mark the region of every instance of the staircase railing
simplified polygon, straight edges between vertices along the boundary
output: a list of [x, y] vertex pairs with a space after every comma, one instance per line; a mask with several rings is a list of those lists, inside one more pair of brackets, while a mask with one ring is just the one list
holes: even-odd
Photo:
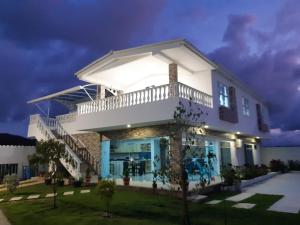
[[62, 139], [82, 161], [86, 162], [93, 171], [97, 173], [98, 171], [98, 163], [96, 159], [90, 152], [85, 145], [81, 145], [84, 147], [82, 147], [79, 145], [77, 140], [65, 130], [58, 120], [53, 118], [44, 118], [44, 120], [47, 125], [55, 134], [58, 139]]
[[[70, 148], [70, 146], [66, 145], [65, 144], [65, 148], [67, 152], [67, 159], [60, 159], [61, 162], [72, 176], [78, 179], [79, 179], [80, 173], [80, 167], [81, 161], [75, 153]], [[44, 138], [46, 140], [52, 139], [57, 140], [59, 140], [57, 138], [50, 128], [52, 126], [48, 126], [48, 122], [47, 124], [44, 119], [39, 115], [35, 115], [35, 121], [37, 125], [37, 127]], [[48, 121], [49, 123], [54, 122], [52, 121]]]

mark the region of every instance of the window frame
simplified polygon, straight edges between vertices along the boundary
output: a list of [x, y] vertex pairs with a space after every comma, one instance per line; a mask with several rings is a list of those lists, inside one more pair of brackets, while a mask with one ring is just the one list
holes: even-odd
[[250, 116], [250, 102], [248, 98], [244, 97], [242, 97], [242, 114], [245, 116]]
[[218, 82], [218, 91], [219, 105], [224, 107], [229, 108], [230, 106], [229, 89], [229, 87], [223, 83], [219, 81]]

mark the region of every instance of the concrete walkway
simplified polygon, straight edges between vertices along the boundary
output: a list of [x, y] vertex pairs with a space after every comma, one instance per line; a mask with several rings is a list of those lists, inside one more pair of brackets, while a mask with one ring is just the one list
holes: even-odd
[[237, 195], [232, 196], [226, 199], [228, 201], [239, 202], [245, 199], [252, 197], [252, 196], [256, 194], [254, 193], [242, 192], [244, 193], [241, 193]]
[[[0, 203], [3, 202], [17, 202], [23, 200], [33, 200], [41, 198], [50, 198], [54, 197], [54, 194], [53, 193], [49, 193], [44, 195], [38, 194], [34, 194], [27, 196], [18, 196], [12, 197], [9, 199], [0, 199]], [[68, 191], [66, 192], [60, 193], [60, 195], [65, 196], [74, 195], [75, 192], [73, 191]], [[89, 189], [83, 189], [77, 194], [86, 194], [91, 192], [91, 190]], [[56, 196], [59, 194], [57, 193], [55, 195]], [[2, 225], [1, 222], [0, 225]]]
[[291, 173], [281, 174], [274, 177], [261, 183], [243, 189], [243, 192], [252, 193], [268, 194], [279, 195], [283, 195], [284, 197], [271, 206], [268, 210], [272, 211], [292, 213], [298, 213], [300, 210], [300, 172], [293, 172]]
[[10, 225], [10, 224], [6, 217], [0, 208], [0, 225]]

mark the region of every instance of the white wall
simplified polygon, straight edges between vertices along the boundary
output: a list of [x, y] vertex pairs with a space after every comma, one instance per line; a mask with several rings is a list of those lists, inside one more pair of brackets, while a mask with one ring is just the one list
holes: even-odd
[[263, 164], [261, 160], [261, 146], [258, 144], [256, 144], [256, 149], [254, 148], [254, 144], [252, 144], [253, 148], [253, 154], [254, 164], [261, 165], [259, 164]]
[[23, 166], [28, 166], [29, 164], [28, 159], [28, 155], [35, 153], [35, 147], [33, 146], [4, 146], [0, 145], [0, 164], [18, 164], [18, 176], [21, 177], [22, 177], [22, 172]]
[[298, 147], [263, 147], [261, 150], [261, 155], [262, 163], [266, 165], [269, 165], [269, 162], [273, 159], [279, 159], [286, 162], [289, 160], [299, 160], [300, 162], [300, 146], [296, 146]]
[[[143, 78], [137, 82], [131, 85], [123, 91], [126, 93], [132, 92], [144, 89], [147, 87], [154, 86], [158, 86], [166, 84], [170, 83], [169, 82], [169, 78], [167, 73], [163, 74], [152, 74], [147, 77]], [[167, 66], [166, 67], [167, 69]]]
[[[248, 135], [264, 137], [266, 134], [258, 130], [256, 108], [257, 103], [263, 104], [255, 98], [241, 88], [236, 85], [231, 81], [227, 79], [223, 76], [213, 71], [212, 76], [213, 101], [214, 109], [209, 112], [207, 122], [213, 127], [225, 131], [229, 131], [234, 133], [238, 131], [242, 133]], [[219, 111], [218, 109], [220, 105], [219, 103], [218, 88], [218, 80], [227, 86], [231, 86], [235, 87], [236, 91], [236, 95], [238, 114], [238, 123], [232, 123], [224, 121], [219, 119]], [[249, 101], [250, 107], [250, 116], [246, 116], [242, 114], [242, 97], [246, 97]], [[263, 115], [267, 123], [268, 121], [267, 108], [264, 106], [264, 112], [266, 112], [266, 115]]]
[[231, 153], [231, 161], [232, 165], [237, 166], [239, 166], [244, 165], [245, 161], [244, 150], [242, 145], [242, 147], [238, 146], [237, 145], [235, 141], [231, 141], [230, 143]]
[[116, 129], [122, 129], [126, 128], [127, 123], [132, 125], [132, 127], [137, 126], [156, 125], [154, 124], [166, 123], [173, 119], [173, 116], [175, 109], [179, 104], [179, 98], [174, 97], [165, 100], [143, 104], [140, 104], [122, 108], [81, 115], [77, 115], [76, 125], [79, 130], [89, 129], [94, 130], [105, 129], [103, 130]]
[[212, 95], [212, 81], [211, 70], [203, 70], [205, 71], [196, 72], [192, 74], [190, 73], [178, 72], [178, 81], [189, 86], [201, 91], [207, 94]]

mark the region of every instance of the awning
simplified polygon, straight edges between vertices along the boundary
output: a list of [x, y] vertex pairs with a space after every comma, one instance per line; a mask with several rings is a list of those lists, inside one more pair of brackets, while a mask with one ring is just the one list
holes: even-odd
[[96, 99], [97, 91], [97, 86], [99, 85], [92, 84], [89, 84], [81, 86], [76, 86], [62, 91], [45, 96], [35, 99], [31, 100], [27, 102], [29, 104], [34, 103], [38, 103], [44, 101], [48, 101], [53, 100], [61, 103], [67, 106], [74, 105], [75, 105], [79, 103]]

